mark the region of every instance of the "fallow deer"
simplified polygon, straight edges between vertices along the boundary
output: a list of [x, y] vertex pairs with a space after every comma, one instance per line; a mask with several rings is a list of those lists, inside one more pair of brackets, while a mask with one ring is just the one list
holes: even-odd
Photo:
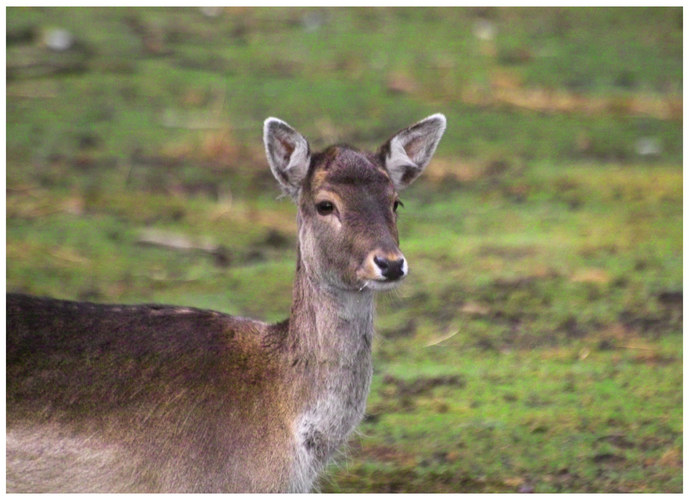
[[408, 263], [398, 247], [397, 217], [398, 193], [416, 179], [428, 164], [446, 127], [445, 116], [437, 113], [397, 133], [373, 154], [340, 144], [313, 155], [305, 138], [282, 120], [269, 117], [264, 124], [264, 143], [269, 165], [280, 186], [298, 205], [297, 261], [290, 318], [273, 325], [208, 310], [154, 305], [104, 305], [11, 294], [7, 295], [7, 490], [17, 492], [306, 492], [312, 489], [319, 473], [363, 417], [372, 374], [373, 291], [393, 289], [408, 273]]

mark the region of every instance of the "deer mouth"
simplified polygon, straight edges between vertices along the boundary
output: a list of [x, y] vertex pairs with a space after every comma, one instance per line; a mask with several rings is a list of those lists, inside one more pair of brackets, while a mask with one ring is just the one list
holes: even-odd
[[400, 278], [395, 280], [369, 280], [365, 282], [362, 288], [363, 289], [367, 288], [371, 290], [380, 291], [392, 290], [398, 286], [404, 278]]
[[399, 286], [406, 276], [406, 272], [405, 274], [401, 276], [394, 279], [380, 278], [379, 277], [373, 278], [366, 278], [362, 279], [362, 284], [360, 288], [360, 292], [366, 289], [377, 291], [382, 291], [391, 290]]

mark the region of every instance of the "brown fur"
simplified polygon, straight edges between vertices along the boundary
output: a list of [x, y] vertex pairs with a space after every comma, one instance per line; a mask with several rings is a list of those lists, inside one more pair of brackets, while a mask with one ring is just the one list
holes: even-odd
[[[287, 332], [287, 323], [270, 326], [209, 311], [156, 306], [110, 306], [43, 299], [20, 295], [8, 295], [7, 429], [41, 426], [60, 429], [61, 434], [71, 439], [90, 434], [98, 436], [97, 442], [116, 450], [120, 456], [138, 457], [137, 480], [116, 486], [118, 491], [227, 491], [233, 462], [246, 467], [256, 452], [242, 453], [262, 442], [268, 449], [270, 441], [255, 440], [260, 435], [283, 442], [296, 409], [276, 404], [285, 400], [280, 393], [281, 366], [279, 352]], [[260, 481], [246, 482], [243, 490], [278, 491], [290, 472], [285, 465], [275, 461]], [[274, 409], [272, 422], [258, 424], [254, 411], [266, 407]], [[67, 481], [55, 491], [70, 491], [78, 482]], [[181, 442], [190, 453], [179, 454]], [[228, 425], [240, 432], [226, 433]], [[101, 486], [95, 482], [89, 486], [97, 491]], [[8, 477], [8, 489], [12, 489], [12, 477]]]

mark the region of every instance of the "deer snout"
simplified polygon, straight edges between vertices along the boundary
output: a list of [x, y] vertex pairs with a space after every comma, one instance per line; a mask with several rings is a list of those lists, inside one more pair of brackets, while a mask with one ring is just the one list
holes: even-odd
[[403, 256], [399, 255], [392, 258], [385, 256], [374, 255], [373, 259], [375, 264], [384, 278], [391, 281], [397, 280], [406, 275], [406, 262]]
[[369, 253], [366, 258], [358, 273], [359, 278], [372, 283], [382, 284], [387, 283], [391, 284], [404, 278], [408, 272], [408, 267], [405, 257], [398, 251], [386, 252], [379, 249]]

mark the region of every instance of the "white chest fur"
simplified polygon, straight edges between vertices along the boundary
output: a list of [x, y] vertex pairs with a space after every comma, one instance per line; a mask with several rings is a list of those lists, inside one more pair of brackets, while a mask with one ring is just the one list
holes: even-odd
[[354, 377], [350, 374], [332, 378], [326, 387], [327, 391], [297, 418], [295, 425], [296, 462], [294, 475], [296, 491], [309, 491], [320, 472], [338, 449], [344, 444], [351, 433], [364, 416], [366, 401], [371, 379], [371, 364], [369, 360], [358, 367], [357, 372]]

